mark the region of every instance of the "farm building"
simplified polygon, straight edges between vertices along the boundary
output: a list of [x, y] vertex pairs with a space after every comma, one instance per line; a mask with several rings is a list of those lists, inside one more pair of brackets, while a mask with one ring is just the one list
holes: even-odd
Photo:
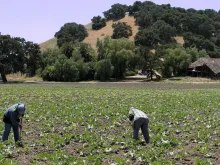
[[199, 58], [199, 59], [191, 64], [190, 65], [188, 68], [188, 73], [190, 76], [199, 77], [205, 77], [216, 78], [220, 78], [220, 58]]

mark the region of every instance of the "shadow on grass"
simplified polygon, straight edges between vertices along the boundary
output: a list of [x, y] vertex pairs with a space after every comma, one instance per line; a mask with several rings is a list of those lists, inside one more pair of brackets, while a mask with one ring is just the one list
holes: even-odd
[[0, 84], [15, 84], [24, 83], [24, 81], [8, 81], [6, 82], [0, 81]]

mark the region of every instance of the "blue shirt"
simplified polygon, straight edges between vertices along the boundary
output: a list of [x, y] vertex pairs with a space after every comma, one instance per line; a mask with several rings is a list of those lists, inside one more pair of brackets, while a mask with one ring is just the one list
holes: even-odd
[[18, 104], [15, 104], [10, 107], [6, 110], [4, 114], [7, 119], [9, 120], [10, 124], [12, 124], [14, 126], [19, 124], [19, 122], [18, 122], [20, 117], [24, 115], [25, 109], [25, 105], [21, 103], [16, 103]]

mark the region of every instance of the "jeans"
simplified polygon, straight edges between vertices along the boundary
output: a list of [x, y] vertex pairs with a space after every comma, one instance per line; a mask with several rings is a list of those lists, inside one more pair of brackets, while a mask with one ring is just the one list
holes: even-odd
[[133, 138], [137, 140], [138, 140], [138, 135], [140, 127], [141, 128], [144, 138], [147, 144], [148, 143], [149, 143], [150, 140], [148, 128], [148, 121], [149, 123], [148, 119], [144, 118], [141, 118], [137, 119], [135, 122], [134, 120], [133, 131]]
[[8, 137], [10, 133], [11, 127], [13, 128], [14, 136], [15, 143], [16, 142], [20, 140], [19, 132], [19, 128], [18, 125], [13, 126], [13, 125], [6, 123], [5, 122], [4, 134], [3, 132], [2, 140], [3, 142], [9, 139], [8, 138]]

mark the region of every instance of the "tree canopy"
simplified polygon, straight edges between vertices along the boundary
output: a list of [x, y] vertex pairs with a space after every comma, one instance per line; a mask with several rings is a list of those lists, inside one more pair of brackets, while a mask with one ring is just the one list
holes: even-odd
[[39, 57], [40, 53], [40, 49], [39, 45], [32, 42], [25, 41], [25, 38], [15, 37], [14, 38], [9, 35], [0, 35], [0, 70], [1, 76], [4, 82], [7, 82], [6, 74], [13, 73], [22, 72], [20, 73], [25, 73], [29, 76], [33, 76], [35, 73], [38, 67]]
[[117, 22], [119, 23], [115, 23], [112, 25], [113, 29], [113, 33], [112, 37], [113, 39], [128, 38], [132, 35], [132, 30], [131, 26], [124, 22]]
[[55, 33], [55, 37], [57, 38], [57, 43], [58, 47], [61, 47], [64, 43], [71, 42], [80, 42], [84, 40], [88, 35], [87, 31], [83, 25], [75, 23], [74, 21], [73, 23], [69, 23], [63, 24], [65, 25], [61, 27], [59, 31]]
[[107, 10], [108, 11], [103, 12], [104, 16], [107, 20], [111, 20], [111, 19], [115, 20], [120, 19], [124, 17], [125, 17], [125, 13], [128, 11], [128, 7], [127, 5], [123, 5], [118, 3], [113, 5], [112, 4], [111, 9]]
[[102, 16], [95, 16], [97, 17], [93, 17], [91, 21], [92, 21], [92, 29], [94, 30], [98, 30], [106, 26], [106, 19], [101, 17]]

